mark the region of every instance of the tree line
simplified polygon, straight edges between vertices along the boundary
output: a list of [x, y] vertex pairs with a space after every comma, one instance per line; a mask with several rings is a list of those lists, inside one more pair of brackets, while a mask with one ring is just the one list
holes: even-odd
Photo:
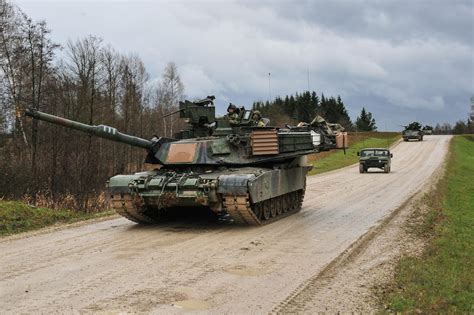
[[[103, 189], [107, 178], [115, 174], [137, 171], [141, 168], [145, 152], [141, 149], [85, 135], [75, 131], [25, 118], [22, 113], [28, 107], [88, 124], [104, 124], [113, 126], [123, 132], [150, 139], [154, 134], [170, 137], [183, 126], [183, 122], [175, 115], [165, 118], [161, 116], [177, 109], [178, 101], [184, 99], [184, 87], [175, 64], [170, 61], [158, 83], [152, 83], [143, 62], [138, 55], [123, 55], [97, 37], [92, 36], [68, 42], [64, 48], [50, 39], [50, 31], [44, 21], [36, 22], [9, 1], [0, 0], [0, 173], [4, 180], [0, 181], [0, 197], [15, 198], [30, 195], [34, 203], [38, 194], [54, 201], [69, 196], [74, 196], [74, 207], [82, 209], [91, 209], [99, 202], [97, 196]], [[60, 49], [64, 50], [63, 59], [56, 56]]]
[[314, 91], [304, 91], [306, 92], [287, 95], [284, 97], [277, 97], [271, 101], [257, 101], [253, 103], [252, 108], [261, 112], [263, 116], [267, 117], [271, 120], [273, 125], [281, 126], [286, 123], [296, 124], [299, 122], [310, 122], [318, 115], [322, 116], [325, 120], [331, 123], [340, 123], [347, 131], [373, 131], [377, 130], [376, 123], [371, 113], [362, 108], [360, 115], [357, 118], [355, 124], [351, 121], [344, 103], [339, 95], [336, 97], [325, 97], [323, 92], [320, 96]]
[[474, 134], [474, 123], [469, 119], [467, 119], [467, 121], [460, 120], [455, 123], [454, 126], [449, 123], [441, 123], [443, 124], [438, 123], [433, 129], [433, 134], [443, 135], [452, 134], [458, 135], [463, 134]]

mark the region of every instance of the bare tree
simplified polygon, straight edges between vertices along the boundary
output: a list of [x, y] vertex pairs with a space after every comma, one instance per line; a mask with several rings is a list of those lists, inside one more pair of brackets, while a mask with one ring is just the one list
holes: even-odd
[[[180, 78], [176, 64], [173, 62], [167, 63], [167, 65], [163, 74], [162, 79], [159, 85], [157, 93], [158, 105], [160, 109], [162, 116], [174, 109], [178, 107], [178, 102], [183, 99], [184, 95], [184, 86]], [[164, 132], [164, 136], [167, 136], [167, 126], [169, 126], [169, 136], [172, 137], [173, 135], [173, 124], [177, 121], [177, 117], [172, 115], [167, 118], [163, 118]]]
[[[143, 137], [143, 111], [144, 107], [143, 104], [145, 92], [145, 84], [148, 79], [148, 74], [147, 74], [143, 63], [138, 56], [133, 55], [122, 59], [122, 97], [121, 106], [124, 122], [124, 131]], [[128, 147], [129, 153], [129, 161], [133, 164], [127, 169], [136, 168], [136, 165], [140, 163], [136, 154], [133, 153], [137, 150]], [[141, 160], [142, 154], [138, 154]]]
[[[101, 83], [100, 71], [101, 69], [102, 41], [99, 37], [89, 36], [75, 42], [68, 41], [68, 54], [71, 62], [68, 67], [69, 75], [73, 78], [76, 88], [76, 95], [74, 112], [76, 119], [81, 120], [85, 118], [86, 122], [91, 125], [94, 124], [94, 119], [96, 115], [96, 103], [98, 99], [98, 87]], [[92, 182], [92, 179], [97, 170], [96, 160], [93, 156], [93, 138], [89, 136], [87, 142], [87, 147], [85, 151], [84, 163], [80, 170], [79, 177], [79, 185], [86, 185]], [[90, 191], [86, 190], [81, 193], [83, 208], [87, 210]]]
[[[50, 74], [52, 60], [56, 49], [60, 46], [53, 43], [48, 37], [49, 32], [44, 21], [35, 24], [26, 14], [22, 14], [23, 23], [21, 29], [22, 35], [25, 39], [25, 45], [29, 61], [26, 66], [30, 78], [29, 95], [27, 102], [30, 106], [37, 110], [41, 109], [43, 97], [43, 88], [45, 76]], [[37, 192], [38, 188], [37, 167], [38, 133], [38, 120], [32, 120], [31, 145], [31, 168], [33, 180], [33, 185], [32, 190]], [[36, 203], [36, 194], [33, 194], [33, 202]]]
[[0, 0], [0, 68], [3, 74], [3, 81], [8, 89], [7, 94], [7, 101], [8, 107], [15, 112], [15, 122], [18, 127], [14, 130], [20, 130], [25, 144], [28, 148], [28, 143], [25, 131], [21, 117], [22, 82], [21, 78], [21, 74], [24, 61], [24, 53], [23, 38], [18, 34], [21, 23], [13, 5], [5, 0]]
[[[0, 35], [2, 42], [0, 48], [0, 64], [3, 74], [3, 78], [8, 90], [6, 94], [10, 100], [10, 107], [15, 109], [17, 124], [30, 154], [30, 165], [32, 177], [30, 190], [36, 191], [38, 182], [37, 173], [38, 121], [32, 121], [31, 140], [29, 144], [28, 142], [22, 118], [20, 114], [25, 107], [32, 107], [36, 109], [40, 109], [43, 97], [42, 90], [45, 76], [51, 73], [51, 63], [57, 46], [48, 37], [49, 32], [44, 21], [36, 23], [25, 14], [4, 0], [0, 0]], [[35, 194], [33, 194], [33, 202], [35, 202]]]

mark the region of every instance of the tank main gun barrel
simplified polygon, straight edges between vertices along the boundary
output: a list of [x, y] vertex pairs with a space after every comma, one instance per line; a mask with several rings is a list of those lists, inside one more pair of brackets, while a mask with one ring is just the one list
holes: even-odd
[[46, 121], [50, 123], [77, 130], [99, 137], [118, 142], [124, 143], [149, 150], [153, 149], [153, 142], [149, 140], [125, 134], [112, 127], [104, 125], [95, 125], [93, 126], [74, 121], [32, 109], [26, 109], [24, 114], [38, 120]]

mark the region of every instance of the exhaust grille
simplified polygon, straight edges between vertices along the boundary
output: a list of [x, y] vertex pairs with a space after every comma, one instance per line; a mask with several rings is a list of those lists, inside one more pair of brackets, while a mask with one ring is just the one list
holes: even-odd
[[278, 139], [277, 130], [261, 130], [257, 131], [253, 131], [251, 136], [252, 150], [252, 155], [274, 155], [279, 154], [279, 146]]

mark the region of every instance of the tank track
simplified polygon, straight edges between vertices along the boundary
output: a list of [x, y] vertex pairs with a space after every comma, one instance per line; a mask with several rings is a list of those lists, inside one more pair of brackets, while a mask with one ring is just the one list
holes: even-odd
[[142, 224], [150, 224], [157, 223], [157, 220], [147, 215], [141, 204], [141, 200], [136, 200], [129, 194], [116, 194], [112, 196], [112, 206], [117, 213], [122, 216], [134, 222]]
[[248, 194], [241, 196], [229, 195], [224, 197], [224, 207], [227, 212], [234, 221], [238, 223], [257, 226], [267, 224], [288, 216], [301, 210], [302, 204], [304, 197], [305, 190], [303, 189], [255, 203], [252, 204]]
[[[305, 190], [303, 189], [255, 203], [251, 203], [249, 195], [228, 195], [224, 197], [223, 204], [226, 211], [235, 222], [242, 224], [257, 226], [267, 224], [288, 216], [301, 210], [302, 204], [304, 197]], [[157, 223], [158, 219], [147, 215], [146, 211], [139, 200], [134, 199], [130, 194], [116, 194], [112, 196], [112, 206], [118, 214], [134, 222], [141, 224], [150, 224]]]

